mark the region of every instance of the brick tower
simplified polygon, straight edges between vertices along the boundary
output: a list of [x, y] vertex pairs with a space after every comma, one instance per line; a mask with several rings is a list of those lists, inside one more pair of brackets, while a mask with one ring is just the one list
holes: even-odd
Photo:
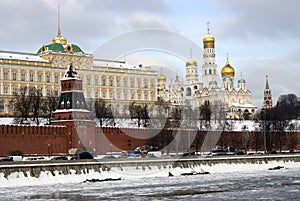
[[61, 93], [60, 98], [57, 109], [54, 113], [54, 119], [51, 124], [54, 125], [64, 125], [68, 127], [70, 132], [69, 141], [69, 152], [72, 153], [79, 151], [85, 150], [90, 151], [95, 151], [95, 129], [96, 123], [91, 118], [91, 114], [87, 107], [84, 96], [82, 90], [82, 79], [78, 75], [71, 63], [69, 67], [66, 71], [63, 78], [61, 80]]

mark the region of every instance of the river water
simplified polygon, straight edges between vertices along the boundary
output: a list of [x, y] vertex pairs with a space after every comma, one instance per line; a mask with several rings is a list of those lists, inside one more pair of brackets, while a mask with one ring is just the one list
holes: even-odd
[[117, 181], [93, 182], [86, 182], [66, 184], [27, 186], [12, 188], [0, 188], [0, 200], [18, 201], [31, 200], [44, 200], [59, 201], [66, 200], [83, 201], [106, 200], [194, 200], [218, 201], [223, 200], [289, 200], [300, 200], [300, 167], [288, 169], [286, 168], [278, 170], [262, 170], [247, 172], [248, 171], [237, 172], [233, 171], [229, 172], [214, 173], [202, 175], [166, 177], [130, 178]]

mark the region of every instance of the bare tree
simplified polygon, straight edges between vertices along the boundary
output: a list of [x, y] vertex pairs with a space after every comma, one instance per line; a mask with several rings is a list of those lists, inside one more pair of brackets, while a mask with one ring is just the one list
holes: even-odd
[[199, 109], [200, 115], [200, 128], [202, 127], [202, 123], [203, 121], [205, 122], [204, 125], [206, 128], [210, 128], [210, 123], [211, 117], [212, 111], [211, 113], [210, 103], [209, 101], [205, 101], [203, 105], [201, 105]]
[[53, 117], [53, 112], [56, 111], [57, 108], [59, 103], [58, 104], [59, 100], [59, 97], [55, 94], [54, 93], [52, 90], [51, 93], [45, 97], [43, 106], [42, 107], [43, 112], [44, 116], [48, 118], [48, 124], [51, 124], [51, 121]]
[[15, 101], [14, 104], [14, 111], [15, 119], [14, 119], [16, 123], [21, 123], [19, 124], [27, 123], [28, 121], [29, 116], [31, 108], [32, 98], [31, 96], [28, 96], [28, 87], [21, 87], [14, 96]]
[[139, 128], [141, 125], [141, 121], [142, 119], [144, 123], [143, 124], [144, 127], [147, 127], [147, 123], [149, 119], [148, 110], [147, 111], [147, 106], [146, 104], [140, 105], [136, 105], [135, 102], [131, 102], [133, 103], [129, 106], [130, 115], [132, 120], [135, 119], [137, 119], [137, 123]]
[[112, 109], [111, 105], [106, 106], [105, 101], [102, 99], [98, 99], [94, 102], [95, 114], [96, 117], [99, 121], [101, 127], [102, 125], [103, 127], [104, 123], [111, 125], [115, 125], [114, 119], [112, 111]]

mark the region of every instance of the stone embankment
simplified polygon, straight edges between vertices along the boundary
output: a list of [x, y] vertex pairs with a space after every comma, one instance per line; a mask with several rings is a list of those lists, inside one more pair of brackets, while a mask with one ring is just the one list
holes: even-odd
[[160, 168], [179, 168], [183, 169], [188, 168], [192, 168], [202, 166], [213, 166], [219, 164], [267, 164], [271, 162], [282, 162], [286, 163], [291, 162], [300, 162], [300, 155], [265, 155], [261, 156], [245, 156], [215, 157], [204, 157], [168, 158], [138, 159], [117, 159], [108, 161], [102, 160], [89, 160], [67, 161], [59, 161], [23, 162], [4, 162], [0, 163], [0, 176], [8, 179], [11, 174], [18, 173], [23, 173], [25, 177], [32, 177], [39, 178], [42, 172], [47, 172], [53, 176], [66, 175], [70, 175], [74, 174], [78, 175], [83, 174], [89, 174], [89, 172], [107, 172], [114, 168], [120, 169], [128, 167], [135, 167], [136, 171], [141, 171], [146, 169], [150, 169], [154, 167]]

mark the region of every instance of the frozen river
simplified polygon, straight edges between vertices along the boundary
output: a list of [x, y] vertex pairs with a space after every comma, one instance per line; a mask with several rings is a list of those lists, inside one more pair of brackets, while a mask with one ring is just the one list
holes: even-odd
[[300, 167], [294, 167], [290, 168], [285, 168], [278, 170], [270, 170], [266, 169], [254, 171], [247, 171], [245, 170], [237, 172], [233, 171], [229, 172], [228, 171], [213, 173], [205, 175], [181, 176], [168, 177], [168, 176], [125, 178], [119, 181], [69, 183], [48, 185], [21, 186], [14, 188], [8, 187], [4, 188], [0, 188], [0, 200], [20, 201], [29, 200], [72, 200], [81, 201], [104, 200], [199, 200], [250, 200], [300, 200]]

